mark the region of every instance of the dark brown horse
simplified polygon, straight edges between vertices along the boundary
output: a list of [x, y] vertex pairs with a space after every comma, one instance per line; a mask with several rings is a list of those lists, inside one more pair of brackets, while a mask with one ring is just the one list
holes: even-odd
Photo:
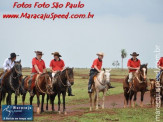
[[141, 65], [139, 70], [137, 71], [139, 72], [135, 72], [133, 79], [132, 83], [133, 81], [133, 84], [132, 89], [129, 89], [128, 78], [128, 76], [126, 77], [124, 83], [123, 81], [124, 97], [125, 97], [124, 100], [124, 108], [126, 107], [126, 103], [127, 105], [129, 100], [130, 102], [130, 108], [132, 103], [132, 98], [134, 95], [133, 103], [133, 107], [135, 107], [135, 102], [137, 98], [137, 92], [141, 92], [141, 101], [140, 106], [143, 107], [143, 103], [144, 93], [146, 92], [147, 84], [147, 64], [142, 64], [144, 65]]
[[[61, 113], [60, 110], [60, 106], [61, 102], [60, 100], [60, 96], [62, 93], [63, 105], [63, 110], [64, 114], [68, 114], [66, 113], [65, 102], [65, 98], [67, 89], [69, 85], [73, 85], [74, 83], [74, 77], [73, 68], [67, 68], [61, 72], [57, 73], [54, 78], [55, 79], [57, 80], [52, 80], [52, 84], [54, 93], [53, 95], [50, 95], [50, 99], [52, 104], [52, 111], [55, 111], [54, 106], [54, 101], [57, 94], [58, 96], [58, 110], [59, 114]], [[48, 104], [49, 96], [47, 96], [47, 104], [46, 108], [48, 111]], [[49, 75], [51, 76], [51, 72]]]
[[[52, 82], [50, 77], [48, 73], [44, 73], [40, 75], [39, 74], [35, 74], [32, 79], [32, 83], [31, 88], [33, 89], [34, 95], [36, 94], [37, 98], [37, 114], [41, 113], [40, 112], [39, 106], [40, 104], [40, 100], [39, 96], [42, 95], [41, 111], [42, 112], [44, 112], [43, 107], [45, 94], [53, 94], [52, 87]], [[31, 76], [28, 76], [24, 78], [22, 84], [23, 87], [25, 92], [22, 97], [22, 100], [24, 106], [24, 104], [25, 98], [27, 90], [28, 92], [29, 90], [28, 84], [30, 77]], [[34, 96], [30, 96], [30, 105], [32, 105], [33, 98]]]
[[15, 63], [12, 69], [8, 72], [6, 72], [4, 76], [1, 81], [2, 81], [1, 83], [0, 98], [0, 109], [1, 107], [1, 101], [5, 99], [6, 92], [7, 93], [8, 93], [6, 100], [6, 104], [9, 105], [11, 105], [11, 97], [12, 93], [15, 93], [15, 105], [17, 105], [17, 96], [19, 95], [19, 91], [21, 84], [22, 74], [22, 70], [21, 61], [15, 61]]

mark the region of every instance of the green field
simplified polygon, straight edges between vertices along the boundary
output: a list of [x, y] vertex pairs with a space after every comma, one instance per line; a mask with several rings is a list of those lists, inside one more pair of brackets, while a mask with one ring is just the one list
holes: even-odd
[[[85, 107], [81, 107], [80, 110], [81, 108], [84, 112], [83, 113], [79, 115], [70, 116], [62, 117], [65, 115], [60, 115], [62, 118], [58, 121], [75, 122], [98, 122], [103, 121], [110, 122], [114, 121], [127, 122], [151, 122], [155, 121], [155, 108], [144, 108], [136, 107], [135, 109], [131, 108], [124, 109], [122, 108], [113, 108], [101, 110], [101, 109], [97, 111], [89, 112], [89, 106]], [[72, 86], [74, 97], [66, 97], [66, 106], [70, 106], [75, 105], [84, 104], [88, 103], [89, 100], [87, 90], [88, 77], [89, 69], [76, 69], [74, 70], [75, 78], [75, 84]], [[40, 116], [34, 117], [35, 122], [36, 121], [54, 121], [53, 119], [58, 114], [56, 113], [50, 112], [46, 112], [42, 114], [44, 116]], [[114, 95], [118, 94], [123, 93], [122, 83], [118, 82], [111, 82], [113, 86], [117, 87], [113, 89], [111, 89], [107, 92], [107, 96], [110, 95]], [[121, 79], [125, 77], [128, 72], [125, 68], [123, 71], [120, 69], [112, 69], [111, 74], [111, 78], [116, 79]], [[154, 69], [149, 69], [148, 72], [148, 78], [155, 78], [155, 76]], [[23, 75], [29, 75], [31, 71], [27, 70], [23, 70]], [[29, 105], [29, 95], [28, 93], [26, 99], [25, 103]], [[22, 104], [20, 96], [18, 99], [18, 104]], [[35, 96], [33, 103], [36, 103], [36, 98]], [[14, 101], [14, 97], [12, 94], [12, 101]], [[163, 110], [161, 107], [160, 111], [163, 112]], [[57, 99], [56, 98], [55, 103], [57, 103]], [[163, 117], [160, 118], [163, 120]]]

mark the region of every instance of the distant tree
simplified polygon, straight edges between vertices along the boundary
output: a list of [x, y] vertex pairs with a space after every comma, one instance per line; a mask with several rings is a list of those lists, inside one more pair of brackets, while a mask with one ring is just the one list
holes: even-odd
[[111, 64], [117, 68], [120, 64], [118, 61], [118, 60], [115, 61]]
[[122, 71], [123, 69], [123, 59], [127, 57], [127, 53], [125, 49], [121, 49], [121, 54], [122, 62], [121, 66], [122, 64]]

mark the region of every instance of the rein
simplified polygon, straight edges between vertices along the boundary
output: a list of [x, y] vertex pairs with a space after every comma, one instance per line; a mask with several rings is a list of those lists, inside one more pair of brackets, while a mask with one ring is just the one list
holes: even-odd
[[[36, 80], [35, 82], [38, 89], [39, 91], [45, 94], [47, 93], [47, 94], [51, 94], [48, 92], [47, 85], [46, 85], [46, 92], [43, 91], [39, 86], [38, 84], [38, 80], [40, 77], [43, 77], [41, 75], [39, 75], [36, 77]], [[45, 78], [46, 82], [47, 82], [46, 78]], [[46, 76], [45, 77], [46, 77]]]
[[97, 78], [96, 78], [99, 83], [103, 86], [107, 85], [102, 83], [101, 83], [99, 79]]
[[[136, 78], [139, 82], [140, 83], [146, 82], [146, 79], [145, 81], [141, 81], [138, 77], [138, 74], [136, 74], [135, 78], [136, 76]], [[140, 77], [142, 77], [144, 76], [140, 73], [139, 72]]]

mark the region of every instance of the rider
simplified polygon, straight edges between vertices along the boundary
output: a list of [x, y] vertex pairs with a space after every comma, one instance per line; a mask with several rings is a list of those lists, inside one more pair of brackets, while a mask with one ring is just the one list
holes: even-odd
[[33, 93], [33, 89], [31, 89], [32, 81], [33, 76], [36, 74], [42, 75], [41, 74], [46, 72], [46, 68], [44, 60], [42, 58], [43, 53], [40, 51], [35, 51], [36, 55], [37, 56], [33, 58], [32, 61], [32, 71], [31, 76], [29, 82], [29, 87], [30, 95], [33, 96], [34, 94]]
[[10, 71], [13, 66], [14, 66], [16, 58], [16, 56], [20, 56], [15, 54], [16, 53], [11, 53], [10, 56], [10, 58], [8, 58], [4, 61], [3, 66], [3, 72], [4, 72], [1, 77], [0, 79], [0, 83], [1, 85], [1, 81], [5, 74]]
[[140, 70], [140, 65], [141, 63], [139, 59], [136, 59], [138, 58], [136, 57], [140, 55], [135, 52], [131, 53], [133, 54], [129, 54], [133, 57], [130, 59], [129, 59], [127, 64], [129, 71], [129, 79], [128, 80], [130, 89], [132, 87], [133, 73], [138, 72], [139, 68]]
[[[98, 58], [94, 60], [92, 65], [91, 68], [90, 72], [90, 76], [88, 84], [88, 93], [92, 93], [92, 89], [91, 88], [93, 81], [94, 76], [98, 74], [96, 73], [100, 73], [101, 71], [102, 64], [102, 60], [104, 56], [104, 53], [101, 52], [96, 54], [98, 57]], [[109, 88], [115, 88], [110, 85], [112, 84], [110, 84]]]
[[[55, 74], [60, 71], [62, 71], [66, 68], [65, 67], [64, 61], [59, 57], [63, 57], [58, 53], [60, 52], [55, 52], [51, 54], [54, 55], [54, 59], [51, 60], [50, 64], [50, 68], [52, 72], [52, 78], [54, 78]], [[72, 94], [72, 90], [71, 87], [68, 87], [68, 96], [75, 96]]]
[[160, 70], [160, 72], [158, 72], [156, 79], [158, 81], [160, 81], [160, 76], [163, 70], [163, 57], [161, 57], [157, 64], [157, 65]]

